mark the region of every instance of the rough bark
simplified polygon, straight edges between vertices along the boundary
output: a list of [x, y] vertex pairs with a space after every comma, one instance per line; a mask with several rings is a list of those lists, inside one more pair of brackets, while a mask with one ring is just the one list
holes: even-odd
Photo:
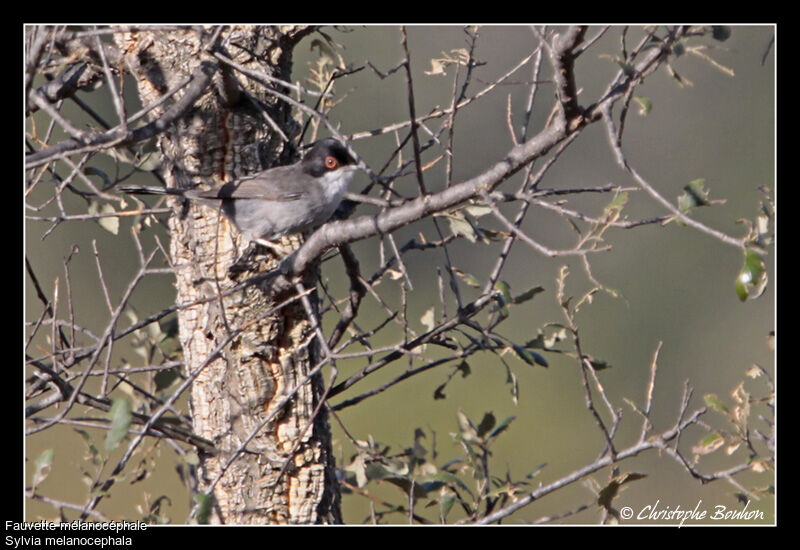
[[[291, 295], [274, 295], [268, 287], [251, 286], [228, 296], [220, 296], [243, 279], [274, 266], [275, 259], [267, 255], [234, 277], [228, 269], [246, 247], [237, 230], [211, 209], [175, 201], [169, 223], [172, 259], [176, 272], [177, 302], [185, 304], [212, 297], [210, 301], [179, 310], [180, 335], [187, 373], [201, 367], [220, 344], [234, 335], [218, 358], [206, 365], [193, 384], [190, 401], [195, 432], [213, 441], [219, 453], [202, 455], [198, 483], [201, 492], [207, 489], [233, 454], [287, 394], [315, 365], [320, 352], [311, 325], [299, 300], [265, 317], [273, 307]], [[295, 133], [289, 107], [266, 94], [261, 86], [232, 73], [205, 50], [214, 29], [119, 34], [116, 44], [124, 51], [127, 69], [135, 75], [143, 105], [154, 102], [204, 63], [213, 74], [210, 86], [190, 110], [158, 138], [164, 178], [169, 186], [216, 185], [290, 159], [290, 155], [250, 98], [267, 106], [266, 114], [288, 135]], [[327, 523], [340, 521], [339, 500], [333, 469], [328, 422], [324, 415], [311, 418], [323, 386], [319, 374], [299, 389], [294, 397], [247, 445], [247, 451], [238, 455], [214, 488], [211, 523]], [[289, 81], [292, 47], [308, 29], [293, 27], [238, 26], [226, 28], [215, 40], [228, 56], [243, 65]], [[182, 97], [179, 93], [150, 114], [152, 121]], [[314, 288], [316, 274], [306, 274], [305, 287]]]

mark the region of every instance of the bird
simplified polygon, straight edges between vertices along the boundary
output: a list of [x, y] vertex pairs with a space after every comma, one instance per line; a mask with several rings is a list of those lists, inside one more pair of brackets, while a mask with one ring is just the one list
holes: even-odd
[[340, 141], [334, 138], [325, 138], [313, 143], [300, 161], [290, 165], [274, 167], [206, 190], [135, 186], [123, 186], [118, 189], [127, 194], [179, 196], [207, 207], [220, 211], [236, 226], [246, 239], [280, 252], [286, 252], [279, 245], [269, 242], [285, 235], [303, 232], [321, 225], [331, 217], [341, 202], [355, 173], [359, 168], [358, 164]]

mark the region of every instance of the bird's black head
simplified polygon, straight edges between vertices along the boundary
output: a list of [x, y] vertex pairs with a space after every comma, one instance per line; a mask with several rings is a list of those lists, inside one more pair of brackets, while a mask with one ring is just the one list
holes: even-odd
[[333, 138], [325, 138], [314, 143], [301, 161], [301, 165], [304, 172], [314, 177], [319, 177], [325, 174], [337, 171], [344, 167], [355, 167], [356, 162], [350, 155], [342, 143]]

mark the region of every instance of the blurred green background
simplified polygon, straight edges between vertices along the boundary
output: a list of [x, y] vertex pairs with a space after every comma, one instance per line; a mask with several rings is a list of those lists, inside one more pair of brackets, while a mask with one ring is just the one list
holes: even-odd
[[[766, 259], [770, 284], [761, 298], [741, 303], [734, 292], [734, 280], [742, 265], [741, 251], [675, 223], [606, 232], [612, 251], [590, 256], [593, 276], [622, 295], [619, 299], [600, 293], [578, 313], [582, 349], [613, 366], [598, 374], [610, 399], [624, 414], [617, 448], [636, 442], [641, 421], [623, 399], [642, 404], [654, 350], [663, 341], [653, 405], [655, 430], [667, 429], [675, 422], [686, 380], [695, 389], [690, 411], [702, 405], [702, 395], [713, 392], [729, 405], [731, 392], [754, 362], [774, 373], [774, 356], [766, 342], [776, 318], [774, 255]], [[714, 48], [705, 52], [736, 73], [732, 77], [696, 55], [683, 54], [672, 65], [691, 85], [681, 87], [664, 69], [649, 77], [636, 94], [650, 98], [653, 108], [646, 117], [629, 112], [622, 146], [634, 168], [666, 197], [674, 201], [688, 182], [703, 177], [712, 199], [727, 199], [724, 204], [692, 211], [693, 218], [737, 238], [745, 231], [738, 218], [755, 219], [763, 196], [758, 187], [775, 185], [775, 97], [774, 50], [760, 63], [775, 28], [768, 26], [735, 26], [727, 42], [701, 41]], [[593, 460], [603, 447], [603, 438], [586, 407], [576, 360], [550, 353], [548, 370], [507, 358], [519, 379], [519, 403], [511, 401], [504, 366], [488, 353], [471, 358], [472, 375], [454, 378], [446, 387], [447, 400], [433, 400], [433, 390], [449, 376], [452, 366], [432, 370], [339, 413], [350, 434], [361, 441], [371, 436], [399, 452], [412, 445], [415, 427], [425, 430], [424, 447], [439, 454], [439, 465], [460, 453], [450, 434], [457, 431], [456, 411], [461, 408], [476, 424], [488, 410], [498, 419], [517, 417], [492, 448], [493, 474], [520, 478], [544, 462], [548, 464], [532, 482], [547, 484]], [[49, 224], [26, 220], [26, 255], [50, 296], [57, 277], [64, 295], [64, 261], [75, 245], [81, 251], [69, 261], [74, 312], [90, 330], [103, 331], [109, 312], [100, 296], [92, 242], [96, 242], [112, 301], [116, 304], [137, 265], [129, 219], [122, 219], [117, 236], [93, 223], [64, 223], [42, 241]], [[460, 111], [456, 121], [454, 181], [470, 177], [502, 158], [511, 145], [505, 111], [510, 100], [513, 124], [518, 128], [524, 113], [531, 70], [527, 66], [487, 96]], [[579, 296], [592, 287], [579, 260], [544, 257], [517, 242], [502, 276], [515, 294], [540, 284], [546, 291], [516, 309], [499, 331], [514, 341], [527, 342], [546, 321], [564, 321], [555, 300], [555, 278], [560, 265], [568, 264], [567, 295]], [[650, 452], [621, 464], [621, 470], [648, 473], [648, 478], [629, 484], [614, 504], [638, 510], [659, 500], [661, 507], [737, 507], [734, 486], [722, 481], [703, 486], [672, 459]], [[329, 115], [345, 135], [408, 119], [407, 87], [401, 70], [381, 81], [369, 68], [336, 82], [337, 95], [343, 99]], [[99, 509], [110, 518], [133, 519], [161, 495], [169, 495], [166, 514], [181, 524], [191, 505], [174, 469], [182, 460], [162, 444], [141, 458], [159, 465], [152, 475], [137, 483], [119, 482]], [[461, 26], [410, 26], [408, 32], [417, 114], [450, 105], [454, 68], [445, 75], [427, 75], [431, 59], [468, 44]], [[615, 164], [602, 126], [596, 123], [582, 133], [547, 174], [542, 189], [635, 184]], [[84, 443], [68, 425], [26, 438], [27, 487], [34, 472], [33, 461], [46, 448], [55, 448], [53, 467], [38, 491], [69, 502], [82, 503], [88, 494], [80, 472], [86, 468]], [[537, 41], [530, 28], [521, 26], [481, 26], [475, 56], [486, 64], [475, 69], [469, 95], [498, 78], [531, 52]], [[325, 30], [339, 44], [344, 61], [360, 66], [367, 60], [384, 72], [402, 60], [401, 34], [395, 25]], [[576, 71], [581, 103], [593, 102], [619, 68], [607, 55], [618, 54], [620, 29], [613, 28], [577, 61]], [[441, 250], [428, 253], [413, 252], [404, 257], [414, 289], [409, 298], [408, 317], [422, 331], [421, 317], [433, 303], [440, 318], [436, 272], [446, 264]], [[523, 522], [566, 512], [594, 499], [590, 486], [578, 482], [514, 514], [506, 522]], [[522, 227], [532, 238], [554, 249], [573, 245], [575, 232], [558, 215], [533, 207]], [[454, 265], [485, 282], [501, 244], [473, 244], [461, 239], [448, 248]], [[141, 318], [175, 300], [171, 276], [146, 277], [132, 301]], [[396, 138], [390, 134], [351, 143], [373, 169], [382, 165]], [[666, 214], [643, 192], [633, 192], [623, 213], [631, 220]], [[319, 53], [306, 38], [295, 51], [294, 80], [303, 81]], [[340, 395], [333, 404], [396, 377], [409, 363], [402, 361]], [[369, 276], [380, 262], [377, 238], [354, 244], [364, 275]], [[552, 107], [553, 86], [542, 82], [529, 135], [541, 128]], [[343, 498], [346, 523], [367, 522], [370, 514], [369, 500], [354, 495]], [[348, 284], [338, 259], [323, 264], [323, 276], [335, 296], [342, 296]], [[611, 196], [570, 196], [567, 206], [597, 217]], [[745, 460], [741, 449], [731, 458], [718, 453], [704, 458], [699, 468], [708, 473]], [[367, 295], [358, 320], [363, 328], [384, 320], [383, 310]], [[430, 220], [397, 231], [398, 245], [421, 233], [437, 238]], [[378, 498], [407, 504], [396, 486], [370, 484], [367, 489]], [[42, 307], [26, 277], [26, 321], [37, 320]], [[337, 462], [346, 462], [353, 449], [333, 420]], [[27, 520], [57, 515], [49, 504], [27, 501]], [[441, 190], [444, 180], [443, 162], [425, 174], [429, 191]], [[765, 524], [774, 521], [773, 499], [763, 498], [747, 508], [763, 511]], [[600, 516], [595, 506], [562, 522], [596, 524]], [[142, 362], [130, 349], [121, 344], [114, 348], [114, 361]], [[390, 306], [400, 306], [398, 287], [385, 284], [379, 288]], [[364, 360], [339, 363], [340, 380], [365, 365]], [[80, 200], [64, 195], [67, 210], [78, 214], [87, 208]], [[765, 478], [746, 473], [736, 477], [743, 486], [763, 484]], [[704, 434], [689, 429], [681, 448], [686, 452]], [[154, 233], [168, 244], [163, 226], [143, 233], [143, 242], [151, 245]], [[416, 181], [411, 177], [396, 183], [408, 196], [416, 192]], [[26, 202], [39, 205], [48, 192], [42, 185]], [[763, 380], [747, 380], [748, 390], [765, 393]], [[608, 469], [593, 475], [600, 487], [608, 482]], [[37, 340], [33, 355], [44, 355], [49, 345]], [[502, 190], [517, 190], [519, 175], [503, 185]], [[361, 174], [350, 189], [357, 192], [368, 180]], [[721, 417], [710, 411], [705, 420], [720, 426]], [[88, 429], [100, 447], [105, 433]], [[497, 230], [502, 227], [487, 216], [480, 221]], [[112, 105], [97, 108], [114, 121]], [[384, 346], [398, 340], [396, 335], [373, 343]], [[461, 285], [465, 299], [475, 295], [472, 288]], [[145, 176], [125, 183], [154, 184]], [[400, 515], [387, 518], [400, 524], [408, 521]], [[435, 520], [436, 511], [416, 510]], [[111, 467], [119, 457], [120, 448], [110, 456]], [[631, 30], [629, 45], [642, 34]], [[362, 205], [356, 213], [373, 211]]]

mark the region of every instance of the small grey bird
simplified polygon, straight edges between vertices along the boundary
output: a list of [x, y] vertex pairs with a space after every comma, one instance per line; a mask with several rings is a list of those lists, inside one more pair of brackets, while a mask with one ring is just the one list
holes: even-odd
[[339, 141], [332, 137], [315, 142], [300, 162], [291, 165], [276, 167], [206, 190], [130, 186], [120, 187], [120, 191], [131, 194], [147, 194], [180, 196], [216, 210], [221, 210], [249, 240], [283, 252], [282, 248], [268, 241], [288, 234], [301, 232], [322, 224], [332, 216], [347, 191], [348, 185], [358, 167], [356, 162]]

